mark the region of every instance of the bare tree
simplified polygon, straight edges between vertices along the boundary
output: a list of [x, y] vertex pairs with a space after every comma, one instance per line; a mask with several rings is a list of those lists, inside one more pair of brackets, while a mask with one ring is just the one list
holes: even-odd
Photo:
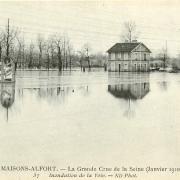
[[63, 58], [63, 62], [62, 63], [63, 69], [66, 68], [67, 70], [68, 66], [68, 47], [69, 39], [67, 35], [66, 33], [66, 35], [64, 34], [62, 38], [63, 40], [62, 48]]
[[57, 35], [55, 35], [53, 39], [55, 45], [57, 50], [58, 64], [58, 70], [61, 71], [62, 71], [62, 56], [61, 58], [62, 54], [62, 37]]
[[10, 50], [11, 48], [14, 44], [19, 32], [17, 28], [10, 28], [9, 22], [9, 18], [8, 20], [8, 24], [4, 33], [5, 46], [6, 50], [6, 57], [9, 57], [10, 55]]
[[50, 56], [51, 48], [52, 44], [50, 43], [51, 41], [49, 38], [46, 43], [46, 50], [47, 64], [47, 68], [49, 72], [50, 64]]
[[16, 61], [19, 65], [20, 68], [22, 65], [21, 55], [22, 47], [21, 41], [18, 37], [17, 41], [18, 39], [18, 47], [17, 54]]
[[84, 53], [82, 51], [78, 51], [78, 57], [80, 65], [81, 71], [82, 71], [83, 66], [82, 62], [84, 58]]
[[162, 61], [163, 61], [163, 68], [166, 68], [167, 66], [167, 58], [168, 60], [167, 48], [165, 48], [163, 47], [159, 52], [156, 57], [158, 59]]
[[85, 58], [88, 63], [88, 67], [90, 71], [91, 68], [90, 59], [89, 57], [89, 53], [91, 49], [91, 48], [90, 44], [87, 43], [83, 45], [83, 51], [85, 55]]
[[31, 41], [31, 44], [29, 46], [29, 59], [28, 68], [32, 68], [33, 66], [33, 55], [34, 49], [34, 45]]
[[72, 54], [73, 48], [69, 40], [68, 40], [67, 44], [67, 48], [69, 59], [69, 65], [71, 71], [72, 65]]
[[3, 33], [1, 33], [0, 36], [0, 63], [1, 61], [2, 55], [2, 51], [4, 39]]
[[51, 63], [52, 67], [55, 67], [56, 65], [55, 60], [54, 62], [55, 57], [54, 59], [55, 55], [56, 46], [53, 40], [53, 38], [50, 38], [50, 42], [49, 40], [50, 45], [50, 49]]
[[43, 51], [45, 47], [45, 42], [43, 37], [40, 33], [37, 38], [38, 47], [39, 51], [39, 57], [38, 68], [40, 69], [42, 65], [42, 59]]
[[124, 22], [124, 28], [122, 32], [121, 39], [124, 41], [130, 42], [131, 43], [132, 41], [137, 39], [138, 35], [137, 31], [136, 30], [136, 25], [134, 21], [126, 21], [128, 22]]
[[63, 40], [63, 64], [62, 65], [64, 70], [64, 68], [65, 66], [67, 70], [66, 54], [66, 37], [64, 35]]
[[56, 51], [57, 47], [56, 49], [56, 42], [55, 44], [57, 37], [56, 39], [56, 35], [50, 35], [47, 40], [46, 43], [46, 49], [47, 65], [47, 69], [51, 68], [50, 67], [50, 66], [54, 67], [56, 66], [56, 62], [54, 61], [55, 59]]
[[19, 36], [16, 38], [18, 43], [17, 46], [18, 46], [18, 50], [16, 51], [18, 51], [17, 55], [16, 62], [20, 64], [18, 65], [22, 68], [23, 67], [24, 69], [25, 63], [25, 46], [24, 35], [21, 37]]

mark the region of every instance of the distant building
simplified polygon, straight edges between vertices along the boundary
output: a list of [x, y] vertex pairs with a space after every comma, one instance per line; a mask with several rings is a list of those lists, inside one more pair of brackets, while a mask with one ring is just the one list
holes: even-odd
[[166, 66], [165, 60], [163, 59], [152, 59], [150, 62], [150, 67], [153, 68], [157, 69], [161, 68], [165, 68]]
[[150, 67], [149, 63], [151, 51], [142, 43], [135, 41], [134, 41], [130, 43], [117, 43], [113, 46], [107, 51], [109, 56], [108, 59], [108, 70], [111, 71], [120, 71], [118, 72], [125, 71], [143, 71], [141, 72], [149, 71]]

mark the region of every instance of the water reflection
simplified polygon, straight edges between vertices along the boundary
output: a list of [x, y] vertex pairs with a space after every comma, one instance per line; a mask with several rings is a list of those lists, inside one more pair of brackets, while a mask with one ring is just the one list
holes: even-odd
[[6, 119], [8, 122], [9, 113], [9, 109], [13, 104], [15, 100], [15, 83], [1, 83], [1, 87], [0, 92], [1, 95], [0, 100], [1, 98], [1, 102], [2, 108], [3, 106], [6, 110]]
[[[41, 87], [41, 86], [35, 88], [23, 87], [17, 87], [17, 85], [15, 89], [15, 84], [13, 83], [9, 83], [5, 84], [1, 84], [0, 92], [1, 102], [1, 111], [3, 115], [3, 119], [7, 121], [11, 119], [16, 119], [23, 114], [28, 108], [30, 113], [31, 111], [32, 113], [33, 105], [43, 108], [47, 107], [52, 108], [56, 108], [60, 106], [64, 107], [63, 103], [69, 102], [73, 97], [77, 97], [79, 95], [86, 97], [90, 94], [88, 85], [68, 86], [63, 86], [51, 87], [45, 86]], [[15, 104], [15, 94], [16, 96], [16, 100], [17, 102]]]
[[[49, 78], [44, 70], [39, 77], [38, 72], [23, 72], [16, 77], [16, 92], [11, 88], [12, 95], [5, 99], [15, 96], [14, 101], [2, 101], [9, 110], [9, 123], [7, 124], [5, 120], [7, 108], [1, 105], [0, 112], [0, 122], [1, 142], [0, 155], [1, 163], [6, 164], [27, 164], [25, 163], [41, 165], [45, 162], [50, 164], [53, 162], [59, 166], [66, 166], [68, 158], [75, 164], [80, 164], [87, 156], [97, 157], [94, 163], [98, 165], [103, 162], [112, 166], [119, 163], [119, 159], [125, 164], [139, 164], [144, 159], [143, 167], [147, 164], [156, 164], [161, 161], [165, 167], [169, 162], [169, 158], [173, 162], [177, 162], [176, 167], [179, 163], [178, 158], [177, 142], [180, 125], [179, 121], [180, 113], [180, 98], [179, 94], [180, 88], [180, 76], [169, 73], [164, 77], [162, 73], [151, 73], [150, 75], [145, 73], [138, 74], [132, 73], [120, 73], [88, 72], [84, 73], [76, 72], [72, 72], [72, 75], [64, 74], [60, 77], [53, 71]], [[163, 92], [158, 83], [163, 81], [168, 83], [168, 90]], [[130, 154], [126, 149], [134, 149]], [[3, 87], [0, 92], [8, 89]], [[14, 150], [19, 153], [12, 153], [12, 149]], [[126, 118], [133, 117], [133, 121]], [[78, 156], [80, 151], [82, 156]], [[148, 152], [158, 152], [154, 154]]]
[[167, 91], [168, 87], [168, 82], [164, 81], [160, 82], [159, 81], [159, 85], [161, 89], [161, 90], [166, 91]]
[[128, 99], [135, 100], [144, 98], [149, 91], [149, 83], [145, 82], [143, 82], [141, 83], [125, 84], [112, 85], [108, 85], [108, 90], [111, 94], [117, 98], [122, 98], [128, 100]]
[[21, 98], [23, 99], [24, 94], [29, 92], [31, 94], [36, 96], [37, 101], [44, 100], [49, 101], [47, 102], [58, 103], [63, 102], [70, 96], [78, 92], [80, 92], [85, 96], [87, 96], [89, 92], [88, 90], [88, 86], [80, 86], [76, 87], [70, 86], [59, 86], [57, 87], [47, 87], [29, 88], [18, 88], [17, 93], [18, 91], [18, 98], [21, 99]]
[[134, 110], [132, 110], [132, 101], [135, 101], [139, 99], [142, 99], [149, 93], [150, 89], [149, 77], [149, 73], [118, 73], [120, 74], [114, 73], [109, 73], [108, 78], [108, 92], [114, 96], [114, 97], [126, 100], [128, 104], [127, 107], [127, 109], [124, 113], [125, 116], [129, 117], [129, 118], [134, 116], [135, 114]]

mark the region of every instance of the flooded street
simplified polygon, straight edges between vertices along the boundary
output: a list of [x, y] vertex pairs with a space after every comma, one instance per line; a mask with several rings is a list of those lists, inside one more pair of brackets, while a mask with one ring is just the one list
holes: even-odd
[[[180, 74], [153, 72], [155, 73], [110, 73], [102, 71], [80, 72], [81, 71], [64, 72], [60, 74], [56, 71], [18, 71], [15, 85], [1, 85], [0, 131], [0, 139], [1, 143], [0, 154], [1, 164], [10, 164], [7, 159], [11, 160], [11, 164], [55, 164], [59, 166], [76, 165], [92, 165], [114, 166], [129, 165], [136, 166], [145, 165], [178, 166], [180, 162], [179, 151], [180, 153], [180, 140], [179, 136], [180, 130]], [[10, 94], [10, 102], [3, 100], [2, 92], [7, 89]]]

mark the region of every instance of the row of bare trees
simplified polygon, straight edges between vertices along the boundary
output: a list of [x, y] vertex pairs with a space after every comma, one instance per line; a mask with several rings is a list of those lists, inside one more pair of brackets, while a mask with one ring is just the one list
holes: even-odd
[[75, 57], [72, 44], [68, 36], [64, 36], [56, 34], [50, 36], [46, 38], [41, 34], [38, 34], [37, 37], [36, 41], [32, 42], [29, 43], [22, 32], [16, 28], [13, 28], [9, 26], [9, 21], [8, 19], [8, 24], [6, 28], [4, 29], [0, 29], [0, 60], [1, 62], [3, 58], [3, 63], [8, 56], [8, 58], [13, 60], [16, 68], [36, 68], [40, 69], [43, 68], [47, 68], [48, 70], [51, 68], [58, 68], [60, 72], [62, 69], [66, 69], [70, 68], [71, 70], [73, 63], [73, 58]]
[[[74, 51], [73, 46], [68, 36], [63, 36], [55, 34], [50, 36], [46, 38], [41, 34], [37, 35], [36, 41], [28, 43], [22, 32], [16, 29], [10, 32], [9, 44], [5, 42], [6, 38], [5, 33], [0, 36], [0, 58], [3, 57], [9, 56], [15, 61], [16, 67], [21, 69], [30, 68], [44, 69], [45, 68], [48, 70], [54, 68], [58, 68], [59, 71], [67, 69], [72, 69], [72, 66], [87, 66], [89, 69], [91, 65], [90, 60], [90, 56], [95, 57], [95, 56], [91, 54], [91, 46], [87, 43], [83, 45], [80, 51]], [[83, 64], [84, 61], [88, 65]], [[9, 49], [7, 54], [7, 48]]]
[[71, 70], [72, 64], [72, 60], [73, 48], [68, 37], [64, 37], [59, 35], [53, 35], [49, 36], [46, 40], [43, 36], [43, 35], [39, 34], [37, 37], [36, 43], [31, 42], [28, 46], [24, 41], [24, 38], [20, 37], [17, 37], [18, 43], [13, 55], [16, 57], [16, 61], [18, 65], [19, 68], [36, 68], [40, 69], [42, 68], [46, 68], [48, 69], [57, 67], [60, 70], [70, 68]]

